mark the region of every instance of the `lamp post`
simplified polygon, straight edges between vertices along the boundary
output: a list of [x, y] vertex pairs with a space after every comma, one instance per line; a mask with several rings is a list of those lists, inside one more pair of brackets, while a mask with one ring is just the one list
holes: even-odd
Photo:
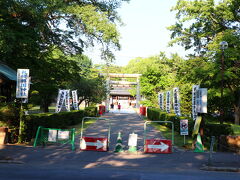
[[221, 61], [221, 103], [220, 118], [220, 122], [222, 125], [223, 121], [223, 116], [224, 112], [223, 108], [224, 110], [223, 96], [224, 80], [224, 69], [225, 71], [224, 66], [224, 53], [225, 49], [229, 48], [228, 47], [228, 43], [226, 41], [222, 41], [221, 43], [220, 41], [220, 48], [222, 52]]

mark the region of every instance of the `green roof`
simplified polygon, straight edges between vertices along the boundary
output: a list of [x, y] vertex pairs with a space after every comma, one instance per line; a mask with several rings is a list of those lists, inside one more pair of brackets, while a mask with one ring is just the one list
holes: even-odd
[[15, 81], [17, 81], [17, 72], [9, 67], [3, 64], [0, 64], [0, 74], [2, 74], [9, 79]]

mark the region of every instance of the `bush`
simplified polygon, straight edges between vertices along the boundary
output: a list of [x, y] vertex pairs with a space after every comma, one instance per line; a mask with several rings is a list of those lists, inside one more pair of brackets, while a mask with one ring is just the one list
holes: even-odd
[[[173, 122], [175, 131], [180, 133], [180, 120], [183, 119], [188, 119], [189, 131], [190, 136], [192, 134], [192, 130], [194, 126], [194, 120], [193, 122], [192, 118], [181, 116], [179, 117], [172, 113], [168, 113], [164, 112], [159, 109], [155, 108], [148, 108], [148, 115], [147, 113], [148, 119], [149, 119], [153, 121], [168, 121]], [[167, 128], [172, 128], [172, 125], [169, 123], [162, 123], [160, 124], [169, 127]]]
[[88, 116], [95, 116], [96, 114], [96, 108], [94, 107], [90, 107], [85, 109], [87, 110], [77, 110], [69, 112], [65, 112], [55, 113], [54, 114], [50, 113], [45, 113], [35, 114], [24, 116], [23, 123], [23, 130], [20, 138], [22, 142], [27, 142], [31, 141], [31, 139], [35, 137], [36, 133], [38, 127], [41, 126], [48, 128], [66, 129], [69, 126], [75, 125], [81, 123], [83, 117]]
[[214, 124], [206, 123], [205, 126], [204, 131], [205, 129], [205, 137], [206, 135], [209, 139], [211, 136], [215, 136], [217, 139], [222, 135], [229, 135], [233, 134], [233, 130], [231, 126], [232, 125], [224, 124]]
[[85, 114], [88, 116], [92, 116], [90, 117], [94, 116], [97, 116], [98, 114], [98, 108], [96, 107], [86, 107], [85, 110]]
[[[194, 127], [195, 121], [192, 120], [192, 118], [181, 116], [180, 117], [175, 115], [175, 114], [163, 112], [159, 109], [155, 108], [148, 108], [148, 115], [147, 113], [148, 119], [149, 119], [153, 121], [170, 121], [174, 123], [174, 129], [175, 131], [180, 133], [180, 120], [183, 119], [188, 119], [188, 125], [189, 135], [192, 135], [192, 132]], [[217, 138], [221, 136], [222, 135], [228, 135], [233, 134], [233, 130], [231, 126], [232, 125], [223, 124], [219, 124], [213, 123], [212, 118], [210, 122], [208, 119], [208, 116], [205, 116], [205, 120], [206, 124], [204, 126], [204, 135], [205, 139], [210, 139], [211, 136], [215, 136]], [[169, 128], [171, 128], [171, 124], [169, 123], [165, 123], [167, 124], [160, 124], [166, 126]]]
[[1, 103], [0, 106], [0, 124], [3, 124], [9, 128], [15, 128], [19, 126], [19, 109], [15, 104], [11, 103]]

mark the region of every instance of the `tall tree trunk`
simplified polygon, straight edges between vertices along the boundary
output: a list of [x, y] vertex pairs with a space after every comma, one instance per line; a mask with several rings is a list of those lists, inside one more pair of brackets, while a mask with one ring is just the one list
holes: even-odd
[[240, 90], [237, 90], [235, 94], [236, 102], [235, 100], [234, 109], [235, 115], [234, 113], [235, 119], [235, 124], [239, 125], [240, 117]]
[[49, 100], [48, 97], [43, 97], [42, 100], [41, 106], [41, 110], [44, 112], [49, 112], [49, 102], [48, 104]]
[[235, 111], [234, 115], [235, 119], [235, 124], [238, 125], [239, 125], [240, 119], [240, 107], [235, 105], [234, 108], [234, 113]]

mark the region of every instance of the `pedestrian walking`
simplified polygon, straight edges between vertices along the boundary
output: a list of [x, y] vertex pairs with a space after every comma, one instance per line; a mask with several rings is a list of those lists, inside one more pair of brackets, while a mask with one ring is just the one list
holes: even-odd
[[118, 110], [122, 109], [121, 108], [121, 104], [119, 102], [118, 106]]
[[111, 109], [114, 109], [114, 104], [112, 102], [111, 107]]

